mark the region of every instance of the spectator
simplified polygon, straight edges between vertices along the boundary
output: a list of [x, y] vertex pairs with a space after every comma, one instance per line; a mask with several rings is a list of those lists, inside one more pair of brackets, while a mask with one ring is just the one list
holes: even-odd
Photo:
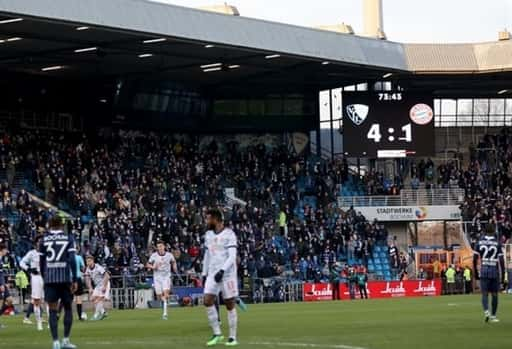
[[281, 236], [287, 237], [287, 216], [285, 212], [283, 207], [281, 207], [278, 220], [280, 232]]
[[433, 266], [433, 278], [436, 279], [440, 278], [441, 276], [441, 264], [438, 257], [434, 257]]
[[465, 294], [471, 294], [473, 291], [473, 283], [472, 272], [469, 266], [466, 265], [464, 269], [464, 275], [463, 273], [464, 278], [464, 282]]
[[11, 159], [8, 163], [6, 172], [7, 180], [9, 187], [12, 187], [14, 183], [15, 174], [16, 170], [15, 161], [14, 159]]
[[368, 299], [367, 284], [368, 280], [368, 276], [366, 270], [366, 268], [362, 267], [360, 267], [358, 271], [357, 277], [358, 283], [358, 287], [361, 299]]
[[450, 265], [446, 271], [445, 272], [446, 281], [447, 289], [447, 294], [451, 295], [455, 294], [456, 289], [455, 285], [456, 281], [456, 271], [453, 265]]
[[388, 252], [390, 264], [391, 269], [393, 278], [396, 278], [398, 275], [400, 265], [400, 261], [397, 247], [395, 245], [392, 241], [388, 248]]
[[349, 291], [350, 299], [353, 300], [356, 298], [356, 290], [358, 283], [358, 276], [355, 269], [356, 268], [350, 267], [348, 273], [347, 279]]
[[411, 188], [414, 190], [418, 190], [420, 186], [420, 181], [418, 177], [414, 176], [411, 180]]

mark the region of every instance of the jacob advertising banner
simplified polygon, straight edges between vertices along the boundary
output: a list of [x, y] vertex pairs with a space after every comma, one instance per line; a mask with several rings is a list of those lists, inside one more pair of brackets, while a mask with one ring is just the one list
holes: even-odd
[[318, 301], [333, 300], [333, 290], [331, 284], [319, 283], [305, 283], [303, 290], [303, 301]]
[[[382, 281], [376, 281], [368, 282], [367, 285], [368, 297], [372, 299], [379, 298], [415, 297], [424, 296], [441, 296], [441, 280], [409, 280], [407, 281], [392, 281], [388, 282]], [[340, 293], [342, 300], [346, 300], [350, 299], [348, 284], [344, 283], [340, 285]], [[356, 287], [356, 298], [359, 298], [359, 293]]]

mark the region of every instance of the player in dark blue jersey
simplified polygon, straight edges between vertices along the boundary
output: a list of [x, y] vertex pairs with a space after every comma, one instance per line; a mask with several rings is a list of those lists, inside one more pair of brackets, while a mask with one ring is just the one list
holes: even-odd
[[[9, 293], [8, 288], [5, 282], [6, 275], [4, 275], [3, 268], [3, 263], [2, 265], [1, 260], [8, 252], [7, 245], [3, 243], [0, 243], [0, 299], [2, 302], [2, 307], [0, 307], [0, 316], [4, 313], [6, 305], [7, 305], [7, 298], [9, 298]], [[1, 324], [0, 325], [0, 329], [6, 328], [5, 327], [5, 326]]]
[[[480, 239], [475, 247], [474, 254], [474, 269], [476, 272], [478, 260], [480, 259], [480, 270], [479, 274], [482, 296], [482, 303], [486, 322], [499, 322], [496, 316], [498, 305], [498, 294], [500, 287], [500, 280], [504, 280], [504, 273], [505, 267], [504, 262], [503, 251], [501, 243], [497, 240], [493, 226], [489, 224], [486, 228], [486, 234]], [[491, 314], [489, 311], [489, 292], [492, 296], [492, 307]]]
[[[63, 223], [61, 217], [53, 217], [50, 222], [50, 229], [43, 237], [39, 247], [40, 257], [40, 267], [45, 286], [45, 298], [50, 307], [49, 322], [53, 343], [53, 349], [74, 349], [77, 347], [71, 343], [69, 339], [73, 320], [72, 307], [73, 294], [76, 290], [77, 286], [77, 272], [75, 254], [76, 250], [74, 240], [72, 236], [65, 233], [63, 229]], [[58, 315], [59, 301], [63, 304], [65, 312], [64, 317], [64, 337], [61, 344], [58, 334]]]

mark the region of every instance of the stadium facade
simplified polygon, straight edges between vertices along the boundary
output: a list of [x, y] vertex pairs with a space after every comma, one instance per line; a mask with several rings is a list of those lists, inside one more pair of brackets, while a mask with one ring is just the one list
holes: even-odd
[[75, 124], [90, 122], [92, 126], [107, 122], [147, 125], [149, 116], [156, 126], [188, 131], [198, 131], [201, 127], [214, 132], [227, 131], [247, 132], [314, 131], [319, 129], [318, 92], [345, 86], [366, 84], [371, 89], [386, 80], [389, 88], [428, 94], [438, 98], [486, 98], [507, 96], [512, 68], [512, 40], [471, 44], [407, 44], [210, 12], [141, 0], [83, 1], [1, 0], [0, 4], [2, 45], [0, 65], [4, 78], [1, 85], [5, 109], [42, 109], [75, 115]]

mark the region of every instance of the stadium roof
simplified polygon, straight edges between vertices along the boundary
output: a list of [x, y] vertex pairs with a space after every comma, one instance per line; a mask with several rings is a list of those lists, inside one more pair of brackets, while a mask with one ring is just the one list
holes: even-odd
[[[60, 72], [50, 71], [53, 75], [86, 77], [122, 74], [141, 74], [208, 84], [217, 84], [237, 81], [258, 84], [302, 84], [316, 87], [339, 86], [341, 82], [353, 82], [380, 79], [383, 74], [393, 73], [395, 77], [407, 78], [434, 74], [444, 77], [454, 74], [474, 75], [480, 73], [512, 72], [512, 41], [506, 41], [477, 44], [436, 45], [428, 44], [404, 44], [236, 16], [231, 16], [200, 10], [141, 0], [0, 0], [0, 70], [36, 74], [49, 73], [42, 68], [63, 67]], [[230, 74], [215, 74], [217, 66], [211, 72], [201, 67], [222, 62], [222, 71]], [[17, 18], [24, 20], [16, 22], [8, 21]], [[83, 26], [89, 30], [75, 30]], [[24, 40], [8, 41], [13, 38]], [[9, 23], [2, 24], [2, 19]]]
[[470, 44], [404, 44], [405, 54], [407, 62], [407, 69], [416, 73], [479, 73], [508, 71], [512, 71], [512, 40], [504, 40], [504, 41]]

